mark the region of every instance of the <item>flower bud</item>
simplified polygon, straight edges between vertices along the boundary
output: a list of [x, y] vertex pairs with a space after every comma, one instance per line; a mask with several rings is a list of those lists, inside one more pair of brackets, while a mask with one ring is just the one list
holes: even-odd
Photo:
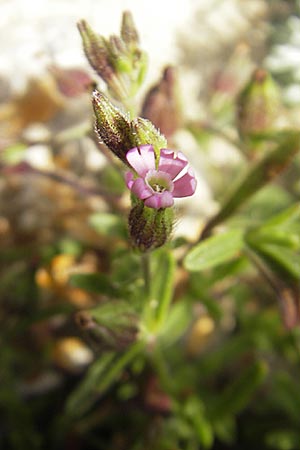
[[239, 132], [242, 138], [249, 137], [272, 130], [276, 124], [279, 115], [280, 101], [279, 90], [272, 78], [264, 69], [257, 69], [254, 72], [250, 81], [245, 87], [240, 94], [237, 101], [237, 124]]
[[147, 208], [142, 201], [138, 201], [137, 203], [130, 212], [128, 221], [129, 225], [129, 232], [132, 244], [136, 248], [143, 252], [149, 251], [164, 245], [171, 236], [173, 225], [173, 208], [159, 209]]
[[102, 36], [96, 34], [85, 20], [80, 20], [77, 25], [82, 39], [84, 52], [90, 64], [96, 72], [104, 81], [109, 82], [114, 76], [114, 70], [112, 66], [109, 61], [108, 54], [106, 47], [105, 42]]
[[135, 49], [138, 47], [139, 43], [139, 38], [138, 33], [136, 28], [131, 14], [128, 10], [123, 13], [121, 27], [121, 36], [123, 40], [131, 49]]
[[164, 70], [162, 78], [155, 86], [151, 88], [146, 97], [142, 109], [142, 117], [151, 120], [158, 129], [169, 139], [181, 125], [182, 119], [181, 108], [178, 93], [176, 74], [175, 69], [169, 66]]
[[93, 106], [96, 118], [95, 129], [99, 139], [105, 143], [110, 150], [126, 164], [128, 165], [126, 158], [126, 154], [129, 149], [135, 146], [130, 123], [117, 107], [115, 107], [103, 94], [96, 90], [93, 91]]
[[103, 79], [114, 96], [119, 99], [125, 98], [128, 94], [126, 87], [122, 80], [118, 75], [113, 63], [113, 58], [111, 57], [108, 44], [102, 36], [95, 33], [86, 21], [82, 20], [78, 23], [78, 27], [82, 40], [85, 54], [90, 64], [99, 76]]
[[122, 39], [117, 36], [111, 36], [109, 39], [109, 44], [108, 48], [113, 62], [116, 69], [118, 73], [130, 73], [132, 70], [132, 62], [128, 51], [125, 44]]
[[159, 158], [161, 148], [165, 148], [167, 145], [167, 141], [166, 139], [149, 120], [141, 118], [142, 117], [138, 117], [131, 122], [132, 137], [134, 141], [134, 145], [131, 147], [136, 147], [147, 144], [151, 144], [153, 147], [157, 158]]
[[138, 317], [134, 310], [124, 301], [111, 301], [104, 302], [92, 309], [85, 311], [81, 311], [76, 314], [75, 319], [77, 324], [87, 335], [90, 338], [91, 342], [102, 348], [100, 349], [121, 351], [126, 349], [131, 344], [136, 341], [138, 332]]
[[111, 36], [108, 40], [95, 33], [87, 23], [86, 21], [82, 20], [78, 23], [78, 28], [82, 38], [84, 50], [89, 62], [96, 72], [105, 82], [111, 95], [119, 101], [126, 102], [134, 95], [141, 84], [144, 78], [147, 66], [147, 60], [146, 55], [139, 47], [138, 35], [131, 16], [128, 12], [123, 14], [123, 19], [121, 27], [121, 36]]
[[89, 74], [83, 70], [78, 68], [72, 68], [66, 69], [53, 64], [48, 67], [49, 72], [54, 78], [56, 83], [59, 90], [64, 96], [72, 98], [78, 96], [83, 93], [87, 92], [90, 88], [93, 82]]

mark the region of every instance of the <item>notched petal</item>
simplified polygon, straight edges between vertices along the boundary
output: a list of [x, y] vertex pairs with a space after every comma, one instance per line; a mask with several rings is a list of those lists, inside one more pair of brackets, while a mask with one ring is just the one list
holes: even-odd
[[134, 182], [134, 177], [132, 172], [128, 171], [127, 173], [126, 171], [125, 178], [126, 186], [130, 189], [131, 189]]
[[158, 194], [154, 194], [150, 197], [145, 200], [145, 206], [156, 209], [171, 207], [174, 203], [173, 197], [171, 193], [167, 191], [163, 192], [165, 193]]
[[161, 208], [165, 208], [173, 206], [174, 202], [173, 196], [170, 192], [166, 191], [161, 194]]
[[167, 149], [161, 149], [160, 157], [159, 162], [159, 170], [162, 171], [169, 173], [172, 179], [176, 178], [177, 174], [178, 176], [182, 170], [187, 166], [188, 162], [184, 155], [180, 152], [176, 155], [174, 151]]
[[153, 147], [150, 145], [141, 145], [143, 146], [131, 148], [126, 154], [126, 158], [128, 162], [137, 173], [139, 176], [144, 177], [149, 170], [155, 169], [155, 157]]
[[132, 185], [131, 190], [136, 196], [142, 200], [147, 198], [152, 195], [152, 193], [151, 189], [147, 186], [145, 182], [142, 178], [139, 178], [135, 180]]
[[187, 173], [178, 179], [174, 181], [174, 188], [172, 193], [174, 197], [178, 198], [183, 197], [185, 197], [193, 195], [196, 189], [197, 183], [196, 179], [195, 178], [193, 170], [190, 168]]

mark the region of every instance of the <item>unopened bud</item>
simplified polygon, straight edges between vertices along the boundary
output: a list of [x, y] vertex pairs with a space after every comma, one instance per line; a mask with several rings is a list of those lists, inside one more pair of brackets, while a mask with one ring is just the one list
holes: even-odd
[[167, 140], [149, 120], [138, 117], [131, 122], [131, 128], [134, 141], [134, 145], [131, 147], [136, 147], [147, 144], [151, 144], [153, 147], [157, 158], [159, 158], [161, 148], [167, 148]]
[[92, 342], [103, 349], [121, 351], [126, 349], [131, 344], [136, 341], [138, 333], [138, 317], [134, 310], [124, 301], [110, 301], [112, 300], [102, 303], [95, 308], [85, 311], [78, 312], [75, 317], [75, 320], [78, 326], [85, 332]]
[[117, 71], [113, 63], [113, 60], [110, 54], [109, 46], [105, 39], [102, 36], [95, 33], [85, 20], [78, 21], [78, 27], [82, 40], [85, 54], [90, 64], [99, 76], [104, 80], [112, 94], [119, 99], [125, 98], [128, 93], [125, 85], [120, 77], [118, 77]]
[[133, 139], [130, 123], [120, 110], [113, 105], [103, 94], [96, 90], [93, 91], [93, 104], [96, 120], [95, 128], [100, 140], [104, 142], [110, 150], [126, 164], [128, 165], [126, 158], [127, 151], [136, 145]]
[[177, 82], [175, 69], [169, 66], [164, 70], [162, 78], [155, 86], [151, 88], [146, 97], [142, 109], [142, 116], [152, 121], [157, 128], [168, 138], [172, 136], [181, 125], [182, 121], [181, 107], [179, 99]]
[[280, 98], [279, 89], [270, 75], [264, 69], [257, 69], [254, 72], [250, 81], [245, 87], [240, 94], [237, 101], [237, 124], [239, 132], [242, 138], [253, 136], [270, 131], [275, 127], [279, 115], [280, 105]]
[[132, 63], [130, 55], [123, 40], [117, 36], [110, 36], [109, 43], [108, 47], [114, 67], [115, 67], [118, 73], [130, 73], [132, 70]]
[[145, 53], [139, 47], [139, 41], [137, 32], [133, 22], [132, 16], [129, 12], [125, 12], [123, 16], [121, 27], [121, 36], [112, 36], [108, 39], [95, 33], [85, 20], [81, 20], [78, 24], [78, 28], [82, 38], [84, 50], [89, 62], [96, 72], [106, 83], [110, 94], [119, 101], [125, 102], [135, 94], [140, 86], [144, 78], [147, 66], [147, 58]]
[[121, 29], [121, 36], [124, 42], [132, 49], [134, 49], [138, 47], [139, 42], [139, 38], [137, 30], [134, 23], [133, 18], [130, 12], [126, 10], [123, 14], [122, 18]]
[[67, 97], [75, 97], [89, 90], [93, 82], [89, 74], [83, 70], [78, 68], [73, 68], [65, 69], [54, 64], [49, 66], [48, 70], [53, 76], [57, 84], [58, 88], [61, 93]]
[[173, 208], [159, 209], [155, 209], [146, 207], [143, 202], [139, 202], [131, 209], [129, 216], [129, 232], [133, 247], [138, 249], [143, 252], [149, 251], [162, 246], [167, 242], [171, 235], [173, 226]]
[[82, 39], [84, 52], [90, 64], [96, 72], [104, 81], [109, 82], [112, 77], [114, 77], [114, 70], [112, 66], [109, 61], [108, 54], [106, 47], [105, 42], [102, 36], [96, 34], [85, 20], [80, 20], [77, 25]]

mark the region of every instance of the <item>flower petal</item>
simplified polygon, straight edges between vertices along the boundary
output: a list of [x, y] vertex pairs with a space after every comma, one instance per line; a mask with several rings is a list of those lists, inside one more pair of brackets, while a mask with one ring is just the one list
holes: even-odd
[[172, 206], [174, 203], [173, 197], [171, 193], [167, 191], [165, 191], [165, 192], [157, 194], [153, 194], [151, 197], [147, 198], [144, 202], [144, 204], [148, 207], [156, 209], [165, 208]]
[[129, 171], [125, 173], [125, 178], [126, 186], [130, 189], [131, 189], [134, 182], [134, 177], [132, 172]]
[[196, 179], [195, 178], [193, 170], [190, 168], [186, 174], [185, 174], [180, 178], [174, 181], [174, 188], [172, 194], [173, 196], [177, 198], [181, 197], [185, 197], [193, 195], [196, 189], [197, 183]]
[[152, 190], [146, 184], [143, 178], [137, 178], [133, 183], [131, 189], [132, 192], [139, 198], [143, 200], [143, 199], [147, 198], [153, 194]]
[[188, 162], [184, 155], [180, 152], [179, 151], [176, 157], [174, 151], [167, 149], [161, 149], [158, 170], [161, 171], [166, 172], [171, 175], [172, 180], [187, 166]]
[[161, 208], [166, 208], [172, 206], [174, 203], [174, 201], [172, 193], [168, 192], [169, 191], [165, 191], [160, 195], [161, 201]]
[[140, 147], [136, 147], [129, 150], [126, 155], [126, 159], [136, 172], [142, 177], [144, 177], [148, 171], [155, 168], [155, 155], [154, 150], [152, 145], [141, 145]]

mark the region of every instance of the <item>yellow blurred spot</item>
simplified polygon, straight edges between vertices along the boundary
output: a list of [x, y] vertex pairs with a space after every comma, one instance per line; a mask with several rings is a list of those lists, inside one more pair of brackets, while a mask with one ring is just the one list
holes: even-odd
[[13, 136], [19, 133], [26, 127], [34, 123], [42, 123], [47, 122], [54, 117], [57, 113], [63, 109], [65, 102], [63, 97], [58, 90], [54, 78], [49, 75], [42, 78], [31, 78], [28, 82], [25, 92], [20, 95], [9, 102], [0, 106], [0, 112], [1, 132], [6, 136]]
[[72, 274], [81, 273], [92, 273], [96, 271], [97, 259], [92, 255], [87, 254], [83, 256], [80, 262], [78, 262], [75, 256], [70, 254], [59, 254], [54, 257], [48, 267], [42, 267], [37, 270], [35, 278], [37, 284], [41, 289], [48, 290], [54, 300], [58, 299], [61, 300], [63, 299], [80, 309], [92, 306], [94, 304], [93, 295], [80, 288], [72, 287], [70, 284], [70, 278]]
[[0, 236], [4, 236], [6, 234], [10, 231], [10, 224], [7, 218], [2, 216], [0, 216]]
[[43, 78], [34, 78], [29, 80], [26, 92], [21, 96], [15, 100], [18, 113], [18, 117], [22, 120], [22, 125], [25, 126], [31, 123], [38, 122], [45, 122], [49, 120], [62, 108], [64, 101], [57, 89], [56, 83], [51, 76], [46, 76]]
[[51, 273], [54, 280], [57, 284], [62, 285], [66, 284], [67, 283], [73, 267], [75, 263], [75, 258], [73, 255], [67, 254], [62, 254], [55, 257], [54, 257], [51, 263]]
[[79, 372], [86, 366], [92, 362], [93, 358], [93, 353], [90, 348], [85, 345], [79, 338], [73, 337], [65, 337], [67, 338], [62, 338], [56, 341], [54, 345], [53, 352], [53, 358], [56, 365], [61, 368], [70, 372], [74, 373]]
[[206, 317], [202, 317], [196, 321], [195, 325], [194, 326], [194, 330], [197, 335], [205, 336], [211, 334], [215, 327], [214, 321], [209, 317], [207, 315]]
[[41, 288], [45, 289], [49, 289], [53, 286], [53, 282], [48, 272], [45, 268], [42, 268], [38, 269], [35, 275], [35, 280], [37, 285]]
[[82, 289], [78, 288], [69, 288], [65, 293], [67, 300], [71, 303], [76, 307], [80, 308], [92, 306], [93, 305], [93, 301], [92, 300], [91, 295]]
[[191, 356], [196, 355], [204, 348], [215, 329], [215, 323], [211, 317], [207, 316], [202, 316], [195, 322], [188, 337], [187, 344], [187, 351]]

